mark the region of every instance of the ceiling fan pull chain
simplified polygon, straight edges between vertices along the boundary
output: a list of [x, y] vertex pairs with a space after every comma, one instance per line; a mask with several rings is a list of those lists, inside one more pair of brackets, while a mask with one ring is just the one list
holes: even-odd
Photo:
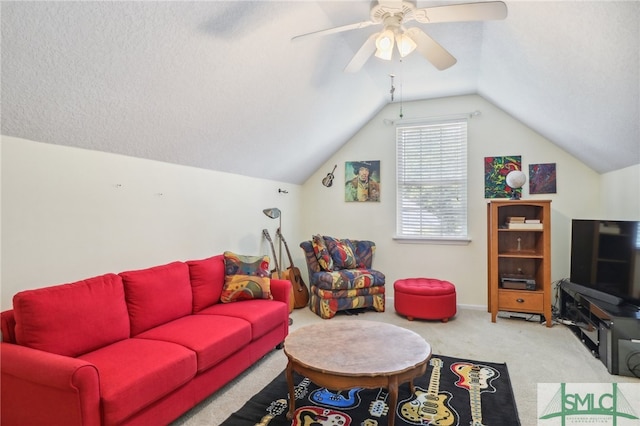
[[391, 102], [395, 101], [394, 100], [394, 93], [396, 89], [394, 85], [394, 79], [395, 75], [394, 74], [390, 74], [391, 84], [390, 92], [391, 98]]
[[401, 57], [400, 62], [400, 105], [399, 118], [402, 119], [403, 117], [403, 61]]

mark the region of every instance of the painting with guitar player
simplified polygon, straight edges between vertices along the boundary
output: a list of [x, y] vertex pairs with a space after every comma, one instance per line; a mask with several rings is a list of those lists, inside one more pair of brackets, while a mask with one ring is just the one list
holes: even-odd
[[352, 202], [352, 201], [361, 202], [380, 202], [380, 161], [354, 161], [345, 163], [345, 201]]

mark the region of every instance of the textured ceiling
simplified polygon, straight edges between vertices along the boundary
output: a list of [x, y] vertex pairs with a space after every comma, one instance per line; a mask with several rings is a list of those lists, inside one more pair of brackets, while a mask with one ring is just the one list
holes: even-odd
[[[98, 2], [1, 2], [1, 92], [2, 134], [48, 143], [73, 146], [299, 184], [302, 183], [389, 101], [390, 73], [395, 74], [405, 100], [478, 93], [601, 173], [640, 163], [640, 2], [506, 1], [510, 13], [505, 21], [420, 25], [459, 60], [456, 65], [442, 72], [414, 53], [401, 63], [370, 59], [358, 74], [345, 74], [342, 70], [375, 27], [292, 42], [291, 36], [368, 19], [370, 3], [366, 1]], [[418, 1], [418, 7], [446, 3]]]

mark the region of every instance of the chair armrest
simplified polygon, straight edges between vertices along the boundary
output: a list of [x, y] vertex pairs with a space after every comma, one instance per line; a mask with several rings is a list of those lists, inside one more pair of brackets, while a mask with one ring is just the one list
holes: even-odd
[[271, 292], [274, 300], [283, 301], [288, 307], [290, 302], [292, 284], [289, 280], [275, 279], [271, 279], [270, 285], [271, 287]]
[[355, 250], [356, 261], [359, 268], [363, 268], [371, 269], [373, 262], [372, 262], [376, 247], [375, 243], [371, 241], [365, 240], [352, 240]]
[[34, 424], [99, 426], [101, 421], [99, 379], [97, 367], [83, 360], [50, 353], [18, 345], [2, 342], [0, 346], [0, 364], [2, 389], [1, 396], [0, 421], [4, 426]]

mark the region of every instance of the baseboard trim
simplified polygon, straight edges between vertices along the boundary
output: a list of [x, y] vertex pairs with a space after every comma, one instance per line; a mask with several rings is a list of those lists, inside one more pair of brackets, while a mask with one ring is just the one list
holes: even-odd
[[489, 312], [488, 311], [488, 306], [486, 305], [482, 305], [462, 304], [458, 304], [457, 306], [460, 308], [464, 309], [475, 310], [480, 310]]
[[[457, 304], [457, 307], [461, 309], [476, 310], [487, 311], [488, 313], [488, 306], [486, 305], [464, 304]], [[386, 302], [391, 303], [393, 303], [394, 299], [394, 296], [386, 296]]]

